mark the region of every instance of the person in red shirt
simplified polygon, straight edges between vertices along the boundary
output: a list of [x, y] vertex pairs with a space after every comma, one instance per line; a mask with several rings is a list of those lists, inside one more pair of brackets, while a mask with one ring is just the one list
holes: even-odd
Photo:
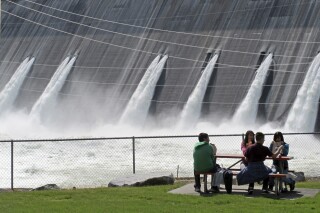
[[[243, 154], [244, 156], [248, 148], [249, 147], [254, 144], [255, 144], [254, 132], [252, 130], [248, 130], [246, 133], [244, 138], [241, 144], [241, 150]], [[241, 170], [245, 168], [248, 164], [247, 160], [244, 158], [243, 158], [241, 163], [240, 164], [240, 168]], [[253, 188], [254, 186], [254, 182], [250, 183], [249, 184], [249, 188]]]
[[[256, 143], [248, 147], [244, 155], [248, 163], [248, 165], [238, 173], [237, 178], [238, 185], [242, 185], [252, 183], [260, 181], [263, 181], [263, 188], [262, 186], [263, 193], [268, 193], [268, 189], [269, 173], [272, 173], [271, 169], [264, 165], [264, 161], [267, 156], [275, 158], [282, 152], [283, 146], [280, 146], [274, 154], [270, 151], [268, 147], [262, 145], [264, 144], [265, 138], [264, 134], [261, 132], [257, 132], [255, 136], [256, 138]], [[254, 185], [250, 184], [248, 190], [248, 194], [253, 194]]]
[[[245, 151], [246, 153], [248, 147], [254, 144], [255, 144], [254, 133], [252, 130], [248, 130], [246, 133], [244, 138], [242, 142], [241, 143], [241, 150], [243, 154], [244, 155], [245, 155]], [[243, 158], [241, 163], [240, 165], [240, 169], [243, 169], [246, 165], [247, 167], [248, 163], [245, 158]]]

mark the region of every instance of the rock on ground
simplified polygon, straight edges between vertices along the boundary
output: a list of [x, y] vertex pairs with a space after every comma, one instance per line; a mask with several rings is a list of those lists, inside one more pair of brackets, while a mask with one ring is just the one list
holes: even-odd
[[58, 190], [61, 188], [59, 187], [55, 184], [48, 184], [37, 188], [32, 189], [31, 191], [46, 190]]
[[165, 185], [172, 184], [174, 183], [174, 179], [173, 174], [155, 173], [149, 173], [147, 174], [135, 174], [123, 177], [116, 178], [109, 182], [108, 187], [127, 186], [140, 186], [159, 185]]

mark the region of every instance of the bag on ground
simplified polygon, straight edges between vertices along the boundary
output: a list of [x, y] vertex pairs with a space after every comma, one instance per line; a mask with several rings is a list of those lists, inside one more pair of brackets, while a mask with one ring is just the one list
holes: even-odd
[[221, 185], [224, 181], [223, 178], [223, 174], [224, 170], [223, 169], [219, 169], [219, 171], [215, 173], [215, 174], [212, 178], [212, 186], [216, 186], [220, 188], [220, 183]]
[[228, 194], [232, 193], [232, 188], [233, 174], [231, 170], [224, 170], [223, 174], [223, 178], [225, 186], [225, 188], [227, 192], [228, 193], [230, 193]]

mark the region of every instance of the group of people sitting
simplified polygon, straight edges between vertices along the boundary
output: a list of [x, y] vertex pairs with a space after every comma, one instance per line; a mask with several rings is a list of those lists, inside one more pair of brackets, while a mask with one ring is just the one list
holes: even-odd
[[[241, 150], [244, 157], [240, 165], [241, 170], [237, 175], [237, 181], [238, 185], [249, 184], [248, 190], [248, 194], [253, 194], [254, 183], [262, 181], [263, 183], [262, 189], [263, 193], [268, 193], [273, 190], [274, 184], [274, 180], [269, 178], [269, 174], [279, 172], [288, 173], [288, 161], [280, 161], [274, 159], [280, 156], [287, 156], [289, 151], [289, 144], [284, 142], [283, 134], [280, 132], [276, 132], [269, 147], [263, 146], [265, 139], [265, 135], [261, 132], [254, 133], [252, 130], [247, 131], [243, 140], [241, 143]], [[216, 155], [217, 149], [215, 145], [211, 143], [207, 133], [200, 133], [198, 137], [199, 141], [195, 145], [193, 152], [194, 163], [195, 191], [200, 193], [201, 184], [199, 172], [206, 172], [215, 173], [221, 168], [216, 162]], [[287, 185], [290, 185], [290, 191], [294, 190], [295, 186], [295, 181], [290, 178], [286, 178], [282, 181], [286, 184], [282, 191], [283, 192], [288, 192]], [[274, 172], [268, 167], [263, 164], [267, 156], [274, 158], [272, 167], [274, 168]], [[212, 181], [211, 192], [219, 192], [219, 186], [216, 181]]]

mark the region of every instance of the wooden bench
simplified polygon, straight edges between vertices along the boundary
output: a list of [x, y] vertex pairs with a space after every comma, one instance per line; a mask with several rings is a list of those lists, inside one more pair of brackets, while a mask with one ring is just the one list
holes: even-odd
[[[195, 175], [203, 175], [204, 181], [204, 192], [206, 193], [208, 192], [207, 185], [207, 176], [210, 175], [212, 176], [216, 173], [208, 172], [195, 172]], [[233, 172], [233, 176], [236, 176], [238, 173], [239, 172]]]
[[208, 172], [196, 172], [193, 174], [198, 175], [203, 175], [204, 181], [204, 192], [207, 193], [208, 192], [207, 185], [207, 176], [210, 175], [212, 176], [216, 173]]
[[269, 174], [269, 177], [271, 177], [275, 179], [275, 191], [277, 195], [279, 195], [282, 188], [282, 184], [280, 184], [281, 182], [281, 178], [285, 178], [286, 176], [286, 174]]
[[[238, 170], [239, 171], [241, 170], [236, 168], [231, 168], [241, 162], [245, 157], [243, 155], [229, 154], [217, 154], [216, 156], [218, 160], [218, 158], [236, 159], [238, 160], [226, 169], [228, 169], [232, 171], [234, 176], [238, 174]], [[276, 193], [278, 196], [282, 187], [281, 180], [281, 178], [286, 178], [286, 174], [269, 174], [269, 177], [271, 177], [275, 178]], [[208, 172], [198, 172], [194, 174], [203, 175], [204, 177], [204, 192], [208, 192], [207, 185], [207, 176], [209, 175], [213, 175], [216, 173]], [[282, 161], [286, 160], [290, 160], [294, 158], [293, 157], [287, 156], [282, 156], [277, 158], [275, 159], [277, 160]], [[266, 160], [275, 160], [271, 157], [267, 157]], [[280, 168], [280, 171], [283, 171], [283, 168]], [[289, 170], [289, 172], [293, 172], [295, 171]]]
[[[275, 179], [275, 192], [278, 196], [279, 195], [282, 187], [280, 183], [281, 183], [281, 178], [285, 178], [286, 176], [286, 174], [274, 174], [272, 173], [268, 176]], [[203, 175], [204, 181], [204, 192], [206, 193], [208, 192], [207, 183], [207, 179], [208, 175], [210, 175], [212, 176], [216, 173], [208, 172], [195, 172], [196, 175]], [[233, 172], [233, 176], [235, 176], [239, 173], [237, 172]]]

